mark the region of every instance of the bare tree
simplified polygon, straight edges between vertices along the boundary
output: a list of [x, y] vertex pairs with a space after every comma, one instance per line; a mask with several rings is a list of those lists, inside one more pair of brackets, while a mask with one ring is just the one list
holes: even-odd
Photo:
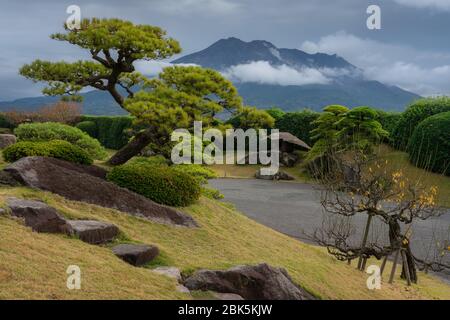
[[[426, 188], [422, 187], [419, 182], [410, 180], [401, 170], [391, 171], [389, 161], [382, 162], [373, 155], [369, 156], [360, 150], [337, 152], [327, 159], [327, 174], [316, 174], [320, 181], [322, 188], [321, 202], [325, 212], [332, 216], [344, 218], [340, 220], [333, 219], [325, 223], [309, 237], [324, 247], [339, 260], [348, 261], [359, 259], [358, 268], [363, 269], [366, 260], [371, 257], [382, 259], [394, 253], [396, 257], [400, 256], [403, 262], [402, 277], [411, 282], [417, 283], [417, 264], [421, 270], [427, 266], [432, 269], [449, 268], [438, 255], [434, 255], [425, 260], [421, 260], [415, 257], [411, 249], [411, 226], [415, 221], [424, 220], [442, 215], [446, 212], [436, 206], [435, 201], [438, 191], [436, 187]], [[367, 218], [361, 243], [354, 243], [354, 233], [346, 220], [357, 216], [363, 216]], [[386, 227], [385, 242], [378, 233], [374, 239], [369, 237], [371, 225], [374, 219], [383, 223]], [[394, 266], [397, 262], [395, 257]]]

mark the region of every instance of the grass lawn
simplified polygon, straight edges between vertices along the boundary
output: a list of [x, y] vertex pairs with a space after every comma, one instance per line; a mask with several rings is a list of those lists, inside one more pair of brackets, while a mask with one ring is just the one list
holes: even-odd
[[402, 170], [405, 176], [409, 177], [412, 181], [416, 181], [424, 187], [429, 188], [435, 185], [438, 189], [438, 197], [437, 204], [443, 206], [450, 207], [450, 177], [440, 174], [429, 172], [419, 168], [410, 163], [407, 153], [396, 150], [386, 145], [381, 145], [377, 151], [383, 160], [388, 160], [389, 168], [393, 171]]
[[[260, 165], [233, 165], [217, 164], [213, 165], [207, 167], [211, 169], [217, 174], [219, 178], [255, 178], [255, 174], [260, 167], [263, 167]], [[301, 163], [291, 168], [283, 167], [280, 170], [288, 173], [294, 177], [296, 182], [314, 182], [314, 180], [308, 176], [308, 175], [301, 166]]]
[[[177, 266], [187, 273], [199, 268], [223, 269], [239, 264], [252, 264], [263, 262], [286, 268], [295, 281], [317, 296], [324, 299], [450, 299], [450, 286], [421, 273], [419, 284], [409, 288], [398, 278], [392, 286], [384, 282], [381, 290], [371, 291], [366, 288], [367, 274], [355, 270], [355, 266], [350, 266], [329, 256], [325, 249], [302, 243], [248, 219], [228, 205], [204, 198], [196, 204], [184, 209], [196, 219], [201, 228], [189, 229], [158, 224], [112, 210], [68, 200], [50, 193], [23, 188], [0, 188], [0, 206], [10, 196], [40, 199], [57, 208], [67, 217], [102, 220], [116, 224], [122, 232], [121, 241], [133, 241], [157, 245], [162, 251], [155, 264]], [[114, 256], [108, 247], [94, 246], [66, 236], [35, 233], [7, 215], [2, 215], [0, 221], [0, 299], [177, 299], [190, 297], [175, 291], [176, 281], [153, 273], [149, 269], [132, 267]], [[73, 264], [80, 266], [82, 274], [82, 290], [67, 290], [66, 285], [66, 268]]]

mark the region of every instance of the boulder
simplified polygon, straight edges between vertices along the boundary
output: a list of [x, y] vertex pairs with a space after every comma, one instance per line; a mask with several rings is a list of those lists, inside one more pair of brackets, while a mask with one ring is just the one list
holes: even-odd
[[180, 270], [178, 268], [174, 267], [159, 267], [152, 269], [153, 272], [175, 279], [179, 282], [181, 282], [182, 279]]
[[227, 293], [211, 292], [212, 296], [218, 300], [244, 300], [242, 297], [242, 296], [235, 294], [231, 293]]
[[118, 236], [119, 232], [118, 227], [112, 224], [104, 222], [89, 220], [67, 220], [66, 233], [77, 236], [81, 240], [88, 243], [93, 244], [103, 244], [111, 241]]
[[254, 266], [237, 266], [225, 271], [199, 270], [185, 280], [184, 284], [188, 289], [192, 290], [213, 291], [221, 293], [231, 293], [236, 294], [245, 299], [252, 300], [307, 300], [314, 299], [310, 294], [300, 287], [293, 283], [286, 270], [279, 268], [274, 268], [264, 263]]
[[49, 206], [41, 201], [27, 200], [15, 198], [8, 198], [6, 202], [7, 206], [10, 208], [12, 216], [23, 218], [25, 222], [25, 225], [31, 227], [34, 231], [38, 232], [59, 233], [63, 232], [66, 225], [65, 219], [58, 213], [56, 209]]
[[256, 172], [255, 176], [257, 179], [268, 180], [285, 180], [289, 181], [291, 180], [295, 180], [295, 178], [287, 173], [279, 170], [276, 174], [270, 175], [264, 175], [261, 173], [261, 169], [260, 169]]
[[11, 134], [0, 134], [0, 149], [3, 149], [17, 142], [17, 139], [15, 135]]
[[121, 244], [112, 248], [113, 253], [120, 258], [125, 261], [132, 265], [137, 266], [141, 266], [153, 260], [159, 253], [159, 249], [155, 246], [150, 245], [132, 244]]
[[17, 181], [26, 186], [52, 192], [71, 200], [79, 201], [114, 209], [151, 220], [156, 222], [189, 227], [196, 227], [197, 225], [193, 218], [174, 209], [166, 206], [160, 205], [142, 196], [104, 180], [106, 173], [103, 169], [93, 166], [79, 165], [57, 159], [45, 157], [25, 157], [11, 164], [4, 169], [9, 174]]
[[9, 173], [5, 171], [0, 171], [0, 185], [2, 185], [14, 187], [21, 186], [21, 183], [20, 183], [14, 179], [14, 177]]
[[176, 287], [176, 291], [180, 292], [181, 293], [190, 294], [190, 290], [184, 286], [179, 284]]

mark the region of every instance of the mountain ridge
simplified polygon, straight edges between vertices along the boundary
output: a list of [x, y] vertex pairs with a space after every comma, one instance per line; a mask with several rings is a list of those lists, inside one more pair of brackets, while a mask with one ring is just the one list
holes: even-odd
[[[278, 48], [270, 42], [265, 40], [255, 40], [246, 42], [234, 37], [221, 39], [204, 49], [173, 60], [172, 64], [195, 64], [222, 72], [232, 80], [247, 105], [253, 105], [263, 109], [276, 106], [286, 111], [295, 111], [305, 108], [320, 111], [328, 104], [341, 104], [351, 107], [365, 105], [389, 111], [402, 111], [407, 105], [421, 96], [395, 86], [387, 85], [377, 81], [365, 79], [362, 70], [336, 54], [316, 53], [310, 54], [298, 49]], [[127, 113], [117, 105], [107, 92], [93, 90], [82, 94], [83, 98], [83, 113], [95, 115], [122, 115]], [[41, 97], [25, 98], [0, 103], [0, 112], [10, 109], [21, 110], [34, 110], [40, 107], [58, 101], [57, 97], [39, 96]], [[260, 72], [258, 62], [263, 64], [264, 72], [272, 72], [268, 79], [273, 81], [266, 82], [263, 76], [251, 77], [251, 80], [238, 78], [244, 73], [248, 72], [249, 66]], [[235, 71], [235, 67], [240, 68], [237, 75], [229, 74], [230, 70]], [[303, 83], [303, 78], [312, 77], [311, 81]], [[292, 84], [297, 80], [302, 84]], [[315, 82], [314, 76], [318, 76], [318, 81]]]

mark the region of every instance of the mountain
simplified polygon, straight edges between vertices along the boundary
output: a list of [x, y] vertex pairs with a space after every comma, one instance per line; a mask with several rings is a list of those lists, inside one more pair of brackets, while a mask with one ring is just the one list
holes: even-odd
[[[118, 106], [109, 93], [102, 91], [94, 90], [96, 91], [91, 91], [81, 94], [83, 97], [82, 110], [83, 114], [96, 115], [123, 115], [127, 113], [124, 110]], [[35, 110], [39, 108], [53, 103], [60, 100], [60, 97], [54, 97], [43, 96], [39, 97], [25, 98], [14, 100], [15, 101], [0, 102], [0, 111], [7, 111], [12, 109], [20, 111], [27, 110]]]
[[[331, 104], [341, 104], [351, 107], [365, 105], [387, 110], [400, 111], [413, 100], [421, 97], [398, 87], [386, 85], [376, 81], [367, 80], [363, 76], [363, 71], [339, 56], [321, 53], [311, 54], [295, 49], [276, 48], [272, 43], [261, 40], [246, 42], [236, 38], [221, 39], [204, 50], [179, 58], [171, 63], [178, 64], [195, 64], [214, 69], [223, 73], [233, 81], [247, 105], [252, 105], [262, 108], [277, 106], [287, 111], [309, 108], [319, 111], [325, 106]], [[125, 113], [115, 102], [108, 93], [97, 90], [83, 93], [83, 114], [102, 115], [121, 115]], [[54, 102], [59, 99], [55, 97], [35, 97], [6, 102], [0, 102], [0, 111], [12, 109], [21, 110], [32, 110]]]
[[[276, 48], [272, 43], [261, 40], [246, 42], [236, 38], [221, 39], [204, 50], [173, 60], [174, 64], [195, 64], [221, 71], [230, 77], [243, 97], [246, 104], [253, 105], [264, 108], [273, 106], [277, 106], [288, 111], [308, 107], [315, 110], [320, 110], [325, 106], [331, 104], [342, 104], [351, 107], [366, 105], [382, 109], [394, 111], [401, 111], [413, 100], [420, 98], [420, 96], [395, 86], [386, 85], [380, 82], [368, 80], [363, 77], [363, 71], [341, 57], [322, 53], [311, 54], [295, 49]], [[312, 75], [322, 75], [315, 84], [313, 77], [309, 84], [307, 78]], [[263, 74], [257, 67], [263, 68], [269, 73]], [[295, 77], [299, 78], [299, 84], [295, 84]], [[253, 76], [248, 72], [255, 72]]]

